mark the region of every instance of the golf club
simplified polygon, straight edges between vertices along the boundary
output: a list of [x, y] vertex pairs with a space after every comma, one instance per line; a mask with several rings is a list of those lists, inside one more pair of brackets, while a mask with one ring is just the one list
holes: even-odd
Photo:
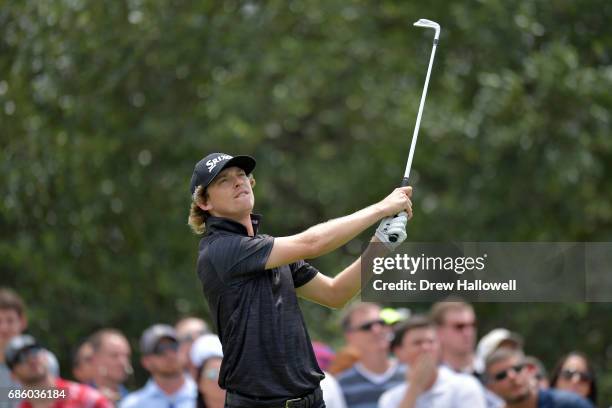
[[[401, 184], [402, 187], [408, 186], [408, 182], [419, 130], [424, 104], [426, 98], [429, 80], [437, 46], [439, 40], [440, 30], [440, 25], [433, 21], [425, 19], [420, 19], [414, 23], [414, 26], [434, 29], [435, 33], [431, 55], [421, 98], [415, 126], [405, 172]], [[397, 238], [396, 234], [392, 234], [388, 237], [391, 242], [395, 242]]]

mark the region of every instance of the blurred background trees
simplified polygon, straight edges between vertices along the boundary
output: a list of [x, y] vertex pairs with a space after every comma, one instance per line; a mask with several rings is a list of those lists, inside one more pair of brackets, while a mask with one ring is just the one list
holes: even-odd
[[[54, 349], [67, 369], [69, 350], [78, 340], [100, 326], [116, 326], [135, 339], [148, 324], [159, 321], [171, 322], [184, 313], [208, 315], [195, 272], [196, 237], [187, 229], [188, 185], [193, 165], [207, 152], [249, 153], [257, 158], [256, 209], [266, 215], [263, 231], [275, 235], [291, 234], [320, 221], [348, 213], [383, 197], [401, 180], [431, 47], [431, 33], [411, 27], [421, 16], [440, 22], [442, 31], [412, 173], [416, 216], [409, 226], [411, 238], [421, 241], [612, 241], [612, 141], [610, 134], [612, 95], [612, 3], [602, 0], [430, 2], [320, 0], [252, 2], [238, 1], [133, 0], [94, 2], [67, 0], [52, 2], [26, 0], [4, 3], [0, 10], [0, 284], [18, 289], [30, 306], [31, 330]], [[583, 349], [596, 360], [607, 402], [612, 397], [612, 331], [608, 320], [612, 307], [607, 304], [479, 304], [477, 308], [482, 332], [502, 324], [525, 335], [528, 352], [542, 357], [549, 367], [559, 355], [574, 348]], [[314, 338], [340, 344], [336, 312], [304, 303], [304, 311]], [[352, 261], [368, 238], [367, 233], [340, 251], [312, 262], [323, 271], [332, 275]], [[425, 310], [427, 304], [408, 304], [414, 310]]]

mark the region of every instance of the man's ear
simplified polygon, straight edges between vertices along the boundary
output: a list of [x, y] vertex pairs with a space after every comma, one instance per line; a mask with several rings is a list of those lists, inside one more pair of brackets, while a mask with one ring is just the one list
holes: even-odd
[[141, 357], [141, 364], [146, 370], [150, 372], [151, 367], [150, 362], [151, 364], [150, 357], [151, 356], [146, 356], [146, 355]]
[[198, 201], [197, 206], [204, 211], [209, 211], [213, 208], [209, 201], [207, 202], [199, 202]]
[[252, 175], [250, 176], [249, 177], [251, 188], [254, 188], [256, 184], [256, 180], [255, 179]]
[[26, 315], [24, 313], [21, 317], [20, 315], [20, 322], [21, 330], [19, 331], [24, 332], [27, 328], [28, 324], [28, 320]]
[[213, 208], [208, 197], [207, 193], [205, 191], [205, 193], [199, 196], [196, 201], [196, 205], [201, 209], [204, 211], [209, 211]]

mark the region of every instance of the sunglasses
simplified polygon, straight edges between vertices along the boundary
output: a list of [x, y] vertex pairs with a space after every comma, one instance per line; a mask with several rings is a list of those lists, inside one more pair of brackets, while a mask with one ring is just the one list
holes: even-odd
[[384, 327], [388, 326], [386, 322], [384, 320], [380, 319], [364, 323], [358, 326], [354, 327], [351, 331], [371, 331], [374, 326], [377, 325]]
[[12, 365], [16, 365], [21, 364], [25, 362], [32, 356], [38, 354], [41, 350], [42, 352], [42, 348], [38, 347], [29, 347], [17, 353], [14, 360], [14, 364]]
[[476, 322], [472, 322], [468, 323], [462, 323], [450, 324], [449, 326], [456, 331], [463, 331], [467, 328], [474, 329], [476, 328]]
[[592, 376], [588, 373], [575, 370], [573, 370], [565, 369], [560, 372], [560, 377], [564, 379], [565, 380], [572, 380], [577, 377], [579, 382], [589, 382], [592, 380]]
[[158, 355], [160, 356], [165, 354], [165, 352], [170, 350], [175, 352], [177, 351], [179, 347], [179, 343], [177, 342], [170, 342], [168, 343], [159, 343], [155, 346], [153, 350], [153, 354]]
[[209, 333], [205, 330], [204, 330], [193, 333], [185, 335], [181, 337], [177, 340], [181, 343], [186, 343], [195, 341], [198, 338], [203, 335]]
[[494, 382], [499, 382], [505, 380], [508, 376], [511, 371], [515, 373], [515, 374], [519, 374], [525, 367], [526, 365], [525, 363], [521, 363], [513, 366], [503, 371], [499, 372], [495, 374], [490, 377]]

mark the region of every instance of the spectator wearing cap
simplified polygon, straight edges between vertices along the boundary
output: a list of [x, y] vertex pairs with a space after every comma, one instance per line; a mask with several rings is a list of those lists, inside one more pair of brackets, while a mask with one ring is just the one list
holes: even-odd
[[175, 323], [175, 330], [176, 330], [179, 342], [179, 356], [185, 372], [189, 373], [194, 379], [196, 375], [196, 367], [191, 366], [191, 361], [189, 356], [190, 350], [195, 340], [202, 335], [209, 333], [208, 326], [205, 321], [197, 317], [183, 317]]
[[486, 359], [494, 352], [500, 348], [504, 348], [514, 350], [523, 350], [523, 340], [521, 336], [504, 328], [496, 328], [482, 337], [478, 344], [476, 351], [476, 358], [475, 363], [476, 371], [480, 373], [483, 372]]
[[[85, 407], [98, 408], [109, 408], [114, 407], [102, 394], [89, 386], [65, 380], [52, 374], [49, 369], [49, 360], [45, 351], [31, 335], [21, 335], [15, 337], [10, 341], [5, 350], [5, 358], [7, 366], [11, 369], [13, 377], [22, 385], [25, 390], [55, 390], [58, 394], [58, 398], [54, 400], [48, 398], [44, 400], [48, 407], [57, 408]], [[19, 404], [18, 408], [29, 408], [40, 405], [40, 400], [25, 399]]]
[[93, 368], [92, 372], [93, 376], [91, 385], [102, 393], [115, 404], [127, 395], [128, 391], [124, 384], [127, 379], [133, 372], [131, 364], [131, 348], [127, 339], [119, 330], [108, 328], [104, 328], [93, 333], [89, 339], [93, 352], [91, 362]]
[[[27, 328], [27, 318], [24, 303], [20, 297], [13, 291], [7, 288], [0, 288], [0, 389], [16, 389], [20, 386], [12, 380], [9, 367], [6, 364], [3, 351], [12, 338], [21, 334]], [[8, 408], [16, 406], [16, 401], [0, 400], [0, 408]]]
[[523, 352], [515, 349], [502, 347], [490, 354], [485, 361], [485, 368], [483, 379], [488, 388], [504, 399], [507, 408], [593, 408], [592, 404], [586, 399], [574, 393], [552, 389], [544, 389], [538, 388], [534, 379], [534, 368], [527, 364]]
[[150, 373], [151, 377], [143, 388], [127, 395], [119, 404], [119, 408], [136, 408], [140, 407], [155, 408], [193, 408], [196, 400], [197, 388], [192, 378], [184, 373], [178, 354], [179, 343], [175, 329], [171, 326], [162, 324], [156, 324], [145, 330], [140, 340], [141, 362], [143, 367]]
[[440, 350], [438, 337], [434, 323], [426, 317], [417, 315], [398, 325], [395, 330], [395, 334], [392, 344], [392, 349], [402, 363], [406, 364], [408, 368], [405, 378], [405, 382], [390, 389], [381, 396], [378, 406], [382, 408], [428, 408], [433, 407], [456, 408], [484, 408], [486, 404], [483, 389], [473, 376], [454, 372], [447, 367], [438, 365]]
[[396, 360], [389, 358], [389, 340], [392, 334], [391, 329], [380, 316], [381, 307], [374, 303], [355, 303], [348, 308], [342, 319], [342, 326], [348, 347], [357, 351], [360, 359], [352, 367], [338, 375], [338, 381], [342, 389], [347, 405], [352, 408], [374, 408], [383, 392], [403, 382], [404, 378], [404, 368], [399, 365]]
[[223, 408], [225, 405], [226, 392], [218, 385], [219, 373], [223, 357], [222, 346], [218, 336], [211, 334], [206, 334], [196, 339], [190, 351], [190, 357], [191, 363], [196, 369], [196, 380], [198, 388], [196, 408]]

